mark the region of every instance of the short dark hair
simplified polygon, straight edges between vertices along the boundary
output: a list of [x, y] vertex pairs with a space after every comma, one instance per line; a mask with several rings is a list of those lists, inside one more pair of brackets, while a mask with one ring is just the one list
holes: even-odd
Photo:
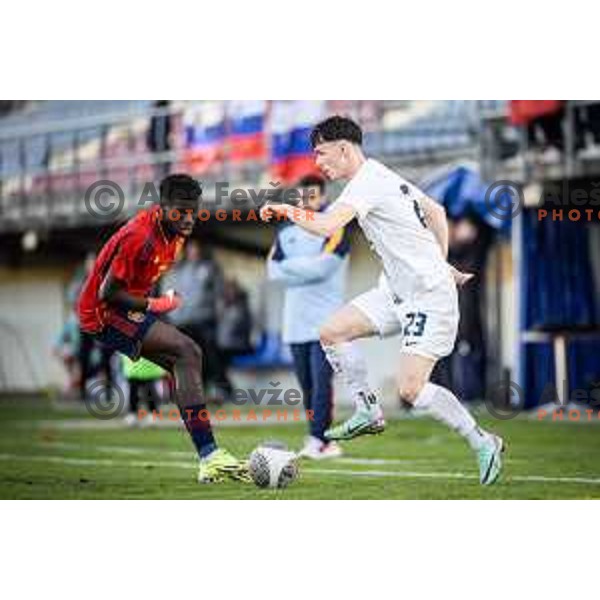
[[311, 132], [311, 144], [313, 148], [322, 143], [327, 142], [345, 140], [358, 145], [362, 145], [363, 135], [360, 126], [350, 118], [338, 116], [332, 116], [317, 124]]
[[161, 202], [165, 201], [170, 202], [177, 200], [184, 200], [196, 201], [202, 194], [202, 190], [200, 185], [195, 179], [188, 175], [184, 174], [171, 174], [164, 178], [160, 184], [160, 198]]
[[326, 184], [325, 180], [321, 177], [317, 175], [306, 175], [297, 182], [295, 187], [300, 188], [318, 187], [321, 194], [325, 193]]

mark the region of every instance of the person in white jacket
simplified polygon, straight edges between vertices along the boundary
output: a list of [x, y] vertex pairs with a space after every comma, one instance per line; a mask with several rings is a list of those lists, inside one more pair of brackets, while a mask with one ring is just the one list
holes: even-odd
[[[331, 426], [333, 410], [333, 372], [319, 341], [319, 331], [324, 322], [343, 305], [349, 243], [347, 230], [343, 227], [324, 238], [306, 231], [290, 222], [281, 225], [268, 260], [268, 274], [270, 279], [281, 282], [286, 288], [284, 306], [283, 331], [283, 342], [290, 344], [296, 374], [303, 392], [305, 409], [312, 411], [312, 417], [309, 423], [309, 434], [299, 456], [316, 459], [337, 457], [342, 454], [338, 443], [325, 439], [325, 431]], [[326, 211], [325, 182], [321, 177], [305, 176], [298, 185], [309, 209], [316, 211]]]

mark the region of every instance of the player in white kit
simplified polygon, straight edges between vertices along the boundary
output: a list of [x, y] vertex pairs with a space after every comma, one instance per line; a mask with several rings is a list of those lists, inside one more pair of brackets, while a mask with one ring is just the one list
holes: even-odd
[[282, 215], [314, 234], [327, 236], [356, 218], [373, 251], [380, 259], [383, 269], [378, 286], [356, 298], [333, 315], [321, 328], [321, 344], [335, 372], [341, 377], [353, 396], [356, 410], [350, 419], [325, 433], [329, 440], [351, 439], [356, 436], [383, 432], [385, 425], [382, 410], [376, 396], [368, 385], [366, 364], [353, 340], [376, 335], [402, 334], [401, 347], [396, 379], [401, 400], [427, 413], [450, 427], [466, 439], [478, 457], [481, 484], [493, 484], [501, 472], [504, 442], [501, 438], [480, 428], [470, 413], [450, 391], [428, 381], [437, 360], [451, 353], [455, 342], [459, 318], [457, 286], [465, 283], [471, 276], [459, 272], [447, 263], [448, 231], [444, 209], [420, 190], [378, 161], [366, 158], [362, 151], [362, 130], [352, 120], [335, 115], [314, 127], [311, 139], [317, 164], [327, 178], [348, 180], [346, 187], [326, 213], [313, 214], [288, 204], [266, 205], [260, 211], [264, 221]]

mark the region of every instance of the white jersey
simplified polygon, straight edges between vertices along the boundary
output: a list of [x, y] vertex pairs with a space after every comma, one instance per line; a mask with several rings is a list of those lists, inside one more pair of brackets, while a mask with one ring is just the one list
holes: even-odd
[[404, 299], [434, 288], [442, 282], [448, 282], [449, 267], [443, 256], [439, 243], [427, 225], [419, 201], [425, 195], [419, 189], [375, 159], [368, 159], [346, 186], [333, 205], [346, 204], [351, 206], [357, 211], [359, 224], [372, 248], [381, 260], [387, 282], [393, 293]]

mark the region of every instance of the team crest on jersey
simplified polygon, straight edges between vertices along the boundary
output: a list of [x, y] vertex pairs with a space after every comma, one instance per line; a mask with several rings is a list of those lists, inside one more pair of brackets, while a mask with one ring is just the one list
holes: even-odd
[[406, 184], [402, 184], [401, 186], [400, 184], [400, 190], [403, 194], [408, 195], [409, 193], [409, 188]]
[[144, 321], [145, 316], [143, 312], [135, 311], [128, 311], [127, 316], [127, 318], [135, 323], [140, 323]]

